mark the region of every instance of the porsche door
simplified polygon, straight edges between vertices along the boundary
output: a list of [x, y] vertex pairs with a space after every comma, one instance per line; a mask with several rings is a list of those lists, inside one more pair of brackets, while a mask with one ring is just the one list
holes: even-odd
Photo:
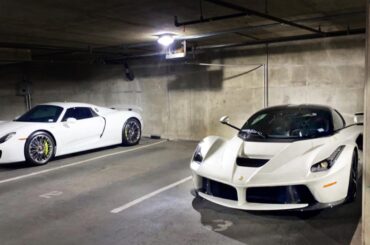
[[74, 107], [68, 109], [63, 117], [61, 124], [61, 135], [60, 139], [63, 149], [59, 149], [63, 154], [80, 151], [91, 149], [99, 147], [101, 137], [105, 127], [105, 120], [101, 117], [96, 114], [91, 108], [87, 107]]

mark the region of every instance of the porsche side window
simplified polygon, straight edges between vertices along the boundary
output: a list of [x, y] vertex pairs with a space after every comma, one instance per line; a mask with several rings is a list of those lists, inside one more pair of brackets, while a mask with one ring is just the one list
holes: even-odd
[[343, 118], [338, 112], [334, 110], [333, 112], [332, 110], [333, 126], [334, 131], [341, 129], [345, 127], [345, 122]]
[[38, 105], [27, 112], [16, 120], [14, 121], [27, 122], [47, 122], [49, 123], [56, 122], [58, 119], [63, 110], [63, 108], [58, 106], [48, 105]]
[[66, 121], [69, 118], [74, 118], [78, 120], [81, 120], [91, 118], [97, 116], [97, 114], [92, 112], [91, 108], [85, 107], [74, 107], [76, 108], [71, 108], [67, 109], [62, 121]]

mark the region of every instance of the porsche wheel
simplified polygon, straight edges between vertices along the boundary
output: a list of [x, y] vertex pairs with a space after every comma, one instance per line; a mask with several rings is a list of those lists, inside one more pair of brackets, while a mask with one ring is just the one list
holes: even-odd
[[27, 163], [34, 165], [43, 165], [47, 163], [51, 160], [54, 155], [55, 149], [55, 144], [53, 139], [51, 135], [45, 132], [36, 132], [27, 139], [25, 147], [25, 156]]
[[131, 118], [129, 119], [128, 119], [123, 128], [122, 137], [123, 144], [126, 145], [130, 146], [138, 144], [141, 138], [141, 126], [140, 122], [136, 119], [135, 118]]
[[355, 150], [353, 153], [352, 160], [352, 164], [350, 172], [350, 176], [349, 183], [347, 198], [346, 202], [352, 202], [356, 199], [357, 195], [358, 185], [358, 160], [357, 153]]

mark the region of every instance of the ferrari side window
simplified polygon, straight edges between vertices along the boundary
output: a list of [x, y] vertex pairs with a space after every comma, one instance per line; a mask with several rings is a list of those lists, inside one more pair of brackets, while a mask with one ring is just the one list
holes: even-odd
[[69, 118], [74, 118], [77, 120], [81, 120], [91, 118], [95, 116], [90, 108], [86, 107], [74, 107], [76, 108], [71, 108], [67, 109], [62, 121], [66, 121]]
[[345, 122], [343, 118], [338, 112], [334, 110], [333, 112], [332, 110], [333, 125], [334, 131], [341, 129], [345, 127]]

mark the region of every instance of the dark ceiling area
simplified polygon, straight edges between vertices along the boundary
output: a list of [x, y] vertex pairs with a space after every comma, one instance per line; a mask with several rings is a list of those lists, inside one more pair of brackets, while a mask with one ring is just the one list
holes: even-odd
[[0, 4], [0, 61], [28, 61], [70, 59], [98, 60], [103, 59], [123, 59], [154, 55], [161, 53], [161, 48], [156, 42], [158, 32], [172, 32], [177, 34], [177, 40], [187, 40], [189, 50], [200, 50], [289, 41], [365, 33], [365, 2], [361, 0], [329, 0], [324, 4], [318, 0], [263, 0], [233, 0], [186, 0], [177, 1], [165, 0], [161, 1], [139, 0], [133, 1], [111, 0], [102, 1], [92, 0], [67, 1], [57, 0], [51, 1], [3, 0]]

